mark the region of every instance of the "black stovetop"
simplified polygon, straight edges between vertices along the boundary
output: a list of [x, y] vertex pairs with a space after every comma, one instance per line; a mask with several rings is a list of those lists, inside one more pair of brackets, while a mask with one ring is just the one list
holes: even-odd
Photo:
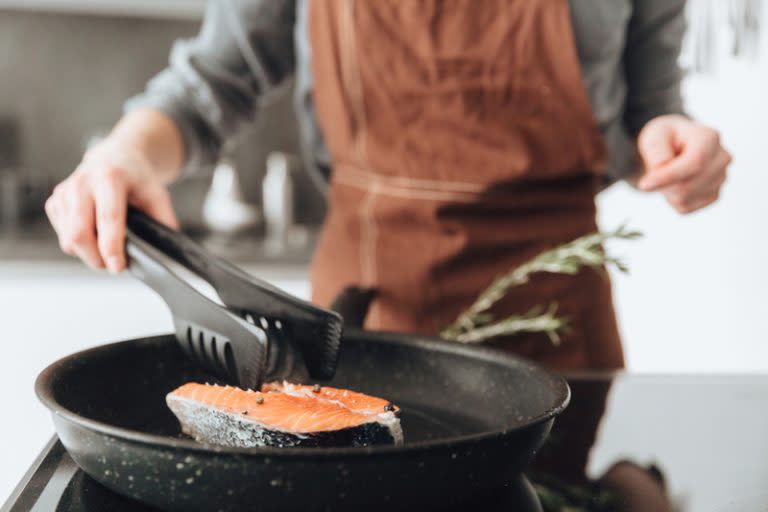
[[[470, 509], [534, 511], [543, 507], [545, 511], [689, 512], [768, 512], [768, 376], [619, 376], [574, 375], [569, 378], [573, 393], [572, 403], [557, 423], [528, 476], [512, 482], [485, 503], [468, 505]], [[94, 482], [77, 467], [55, 437], [48, 445], [4, 506], [2, 512], [86, 511], [135, 512], [155, 510], [117, 495]], [[533, 496], [529, 480], [542, 498], [538, 504]], [[564, 508], [569, 505], [582, 508]]]
[[[55, 436], [48, 444], [3, 509], [3, 512], [54, 512], [159, 512], [157, 509], [121, 496], [105, 488], [80, 470], [68, 454], [59, 440]], [[459, 510], [465, 511], [467, 506], [477, 507], [489, 512], [513, 510], [521, 512], [541, 512], [541, 507], [533, 487], [526, 477], [522, 476], [517, 480], [509, 483], [506, 487], [467, 505], [463, 505]]]

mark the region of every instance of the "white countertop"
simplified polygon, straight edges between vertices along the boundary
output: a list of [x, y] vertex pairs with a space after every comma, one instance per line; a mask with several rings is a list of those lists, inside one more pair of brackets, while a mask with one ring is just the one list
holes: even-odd
[[[0, 505], [5, 500], [53, 433], [53, 428], [48, 412], [38, 401], [33, 390], [34, 379], [43, 368], [57, 359], [70, 353], [107, 342], [168, 332], [172, 330], [171, 318], [163, 301], [144, 285], [127, 275], [116, 277], [90, 271], [75, 262], [58, 263], [0, 262], [0, 315], [3, 337], [3, 368], [0, 374], [0, 385], [7, 420], [2, 422], [0, 434]], [[298, 296], [306, 298], [309, 294], [308, 271], [301, 265], [246, 265], [246, 270]]]

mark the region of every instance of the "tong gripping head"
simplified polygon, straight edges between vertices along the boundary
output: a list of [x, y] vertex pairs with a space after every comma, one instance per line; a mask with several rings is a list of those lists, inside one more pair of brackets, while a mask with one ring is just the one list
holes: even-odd
[[[173, 313], [177, 340], [186, 354], [213, 373], [246, 388], [257, 388], [266, 378], [302, 381], [308, 378], [330, 379], [335, 373], [342, 330], [342, 319], [337, 313], [316, 307], [248, 274], [210, 253], [189, 238], [154, 221], [132, 206], [129, 210], [126, 249], [130, 270], [163, 298]], [[171, 270], [164, 259], [169, 259], [181, 265], [213, 286], [225, 306], [221, 306], [202, 294]]]
[[263, 329], [244, 320], [207, 298], [170, 270], [151, 246], [138, 237], [129, 228], [126, 247], [130, 271], [154, 290], [165, 300], [173, 316], [176, 338], [184, 352], [193, 360], [210, 373], [225, 381], [235, 383], [246, 388], [258, 388], [263, 378], [269, 349], [267, 335]]

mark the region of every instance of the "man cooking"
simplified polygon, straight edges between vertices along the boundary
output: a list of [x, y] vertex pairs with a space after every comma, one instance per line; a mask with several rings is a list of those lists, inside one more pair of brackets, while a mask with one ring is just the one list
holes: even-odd
[[[683, 0], [212, 0], [198, 38], [175, 45], [169, 67], [150, 82], [145, 93], [127, 103], [125, 114], [108, 137], [87, 152], [78, 168], [57, 187], [45, 206], [63, 249], [95, 268], [123, 271], [126, 206], [130, 202], [167, 225], [177, 225], [166, 186], [186, 171], [215, 163], [222, 147], [258, 114], [260, 104], [294, 75], [302, 140], [315, 166], [329, 178], [327, 217], [312, 266], [313, 301], [325, 306], [350, 285], [377, 291], [365, 323], [368, 328], [434, 334], [451, 322], [495, 277], [548, 248], [596, 230], [594, 195], [605, 185], [620, 179], [632, 180], [641, 191], [661, 193], [681, 214], [696, 211], [716, 201], [730, 160], [715, 131], [683, 116], [677, 60], [684, 30]], [[556, 300], [571, 329], [559, 347], [552, 346], [543, 334], [504, 340], [501, 345], [553, 368], [619, 368], [624, 364], [608, 280], [596, 272], [585, 271], [576, 276], [542, 275], [508, 294], [496, 310], [509, 316]]]

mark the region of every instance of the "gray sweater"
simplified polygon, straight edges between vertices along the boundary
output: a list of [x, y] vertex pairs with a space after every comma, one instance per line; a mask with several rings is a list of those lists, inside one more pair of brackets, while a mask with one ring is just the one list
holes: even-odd
[[[150, 81], [144, 93], [126, 103], [126, 111], [141, 107], [155, 108], [169, 115], [179, 125], [186, 147], [187, 169], [211, 166], [217, 159], [224, 145], [258, 114], [260, 106], [291, 77], [295, 77], [296, 104], [303, 147], [319, 169], [330, 169], [330, 162], [315, 115], [312, 100], [311, 52], [307, 35], [307, 0], [210, 0], [200, 33], [195, 39], [176, 42], [171, 54], [169, 67]], [[634, 139], [646, 122], [658, 115], [683, 112], [680, 90], [681, 73], [678, 58], [685, 27], [684, 14], [685, 0], [570, 0], [572, 20], [585, 88], [609, 152], [606, 178], [609, 183], [629, 175], [639, 165]]]

